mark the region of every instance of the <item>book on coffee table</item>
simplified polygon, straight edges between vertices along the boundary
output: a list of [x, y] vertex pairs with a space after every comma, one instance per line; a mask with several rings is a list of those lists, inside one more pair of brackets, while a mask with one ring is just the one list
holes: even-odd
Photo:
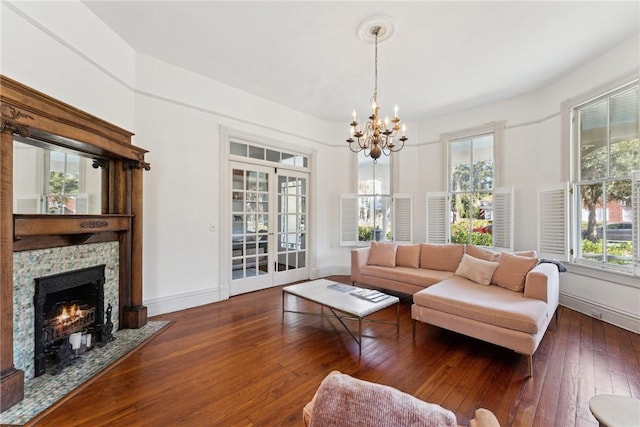
[[379, 302], [390, 297], [388, 295], [376, 290], [364, 289], [358, 289], [351, 292], [350, 294], [359, 298], [372, 302]]

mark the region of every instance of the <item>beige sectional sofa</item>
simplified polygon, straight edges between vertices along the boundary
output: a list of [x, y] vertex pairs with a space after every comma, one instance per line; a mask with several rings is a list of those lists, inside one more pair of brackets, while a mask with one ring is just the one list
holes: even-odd
[[412, 316], [414, 320], [414, 333], [416, 321], [428, 323], [514, 350], [529, 357], [529, 370], [532, 374], [532, 358], [557, 308], [559, 299], [559, 278], [558, 267], [551, 263], [540, 263], [534, 252], [502, 253], [471, 245], [435, 245], [431, 244], [403, 245], [373, 242], [371, 247], [354, 249], [351, 253], [351, 278], [354, 284], [377, 287], [413, 295]]

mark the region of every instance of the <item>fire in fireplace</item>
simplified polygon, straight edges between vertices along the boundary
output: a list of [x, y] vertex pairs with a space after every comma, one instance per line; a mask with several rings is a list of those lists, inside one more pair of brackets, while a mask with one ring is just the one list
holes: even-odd
[[34, 376], [40, 376], [50, 368], [52, 373], [57, 373], [67, 365], [76, 356], [90, 349], [103, 339], [105, 265], [92, 267], [35, 279], [35, 329]]

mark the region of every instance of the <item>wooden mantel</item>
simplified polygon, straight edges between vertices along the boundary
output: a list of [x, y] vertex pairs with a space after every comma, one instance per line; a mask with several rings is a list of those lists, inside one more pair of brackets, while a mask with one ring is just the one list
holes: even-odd
[[[13, 357], [13, 252], [17, 251], [113, 240], [119, 241], [120, 255], [119, 287], [120, 323], [121, 328], [139, 328], [147, 323], [147, 308], [143, 305], [142, 288], [142, 246], [143, 214], [142, 173], [151, 168], [144, 158], [147, 151], [131, 144], [132, 133], [4, 76], [0, 75], [0, 332], [0, 412], [22, 400], [24, 392], [24, 372], [15, 368]], [[13, 139], [15, 134], [35, 140], [41, 145], [74, 151], [93, 158], [102, 171], [102, 215], [13, 215]]]

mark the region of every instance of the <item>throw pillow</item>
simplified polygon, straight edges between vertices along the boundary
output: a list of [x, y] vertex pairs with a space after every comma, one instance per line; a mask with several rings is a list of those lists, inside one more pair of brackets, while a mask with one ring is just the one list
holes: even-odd
[[497, 261], [489, 261], [473, 257], [467, 254], [464, 254], [460, 263], [454, 274], [463, 277], [482, 285], [489, 285], [493, 274], [499, 264]]
[[465, 252], [471, 256], [477, 258], [489, 261], [497, 261], [499, 253], [490, 249], [467, 244], [465, 247]]
[[513, 291], [520, 292], [524, 291], [524, 284], [527, 273], [538, 264], [538, 258], [527, 257], [511, 254], [507, 252], [502, 252], [498, 258], [499, 265], [493, 275], [491, 282], [492, 283]]
[[419, 268], [420, 264], [420, 244], [414, 245], [397, 245], [396, 262], [396, 266], [408, 267], [415, 268]]
[[394, 243], [385, 243], [371, 242], [371, 246], [367, 263], [369, 265], [374, 265], [390, 267], [396, 267], [396, 257], [397, 245]]
[[460, 244], [421, 244], [420, 267], [426, 269], [455, 272], [459, 264], [464, 252], [464, 245]]

